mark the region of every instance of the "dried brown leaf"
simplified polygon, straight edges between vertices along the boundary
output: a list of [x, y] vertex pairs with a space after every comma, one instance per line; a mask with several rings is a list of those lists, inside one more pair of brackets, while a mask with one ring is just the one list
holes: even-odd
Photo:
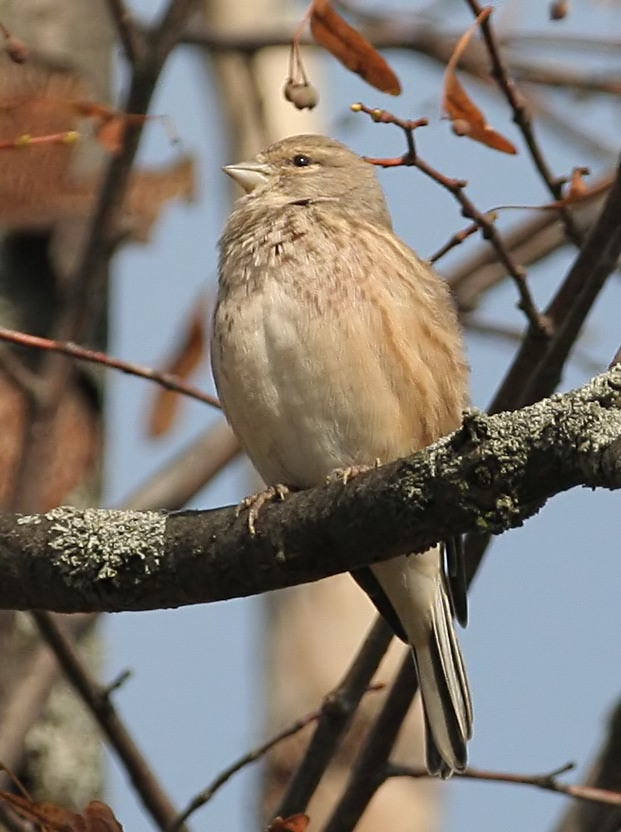
[[25, 42], [11, 34], [11, 33], [1, 21], [0, 24], [0, 33], [5, 37], [6, 52], [11, 61], [20, 64], [28, 60], [30, 54], [30, 50]]
[[39, 825], [50, 832], [123, 832], [123, 828], [116, 819], [110, 807], [100, 801], [91, 801], [82, 815], [54, 804], [34, 801], [28, 798], [0, 790], [0, 797], [9, 803], [19, 816]]
[[124, 137], [127, 125], [127, 120], [121, 115], [117, 115], [103, 120], [95, 127], [95, 133], [100, 144], [112, 155], [118, 155], [123, 148]]
[[7, 38], [6, 44], [7, 54], [14, 63], [21, 64], [28, 60], [30, 52], [29, 48], [25, 42], [13, 36]]
[[401, 94], [401, 86], [398, 78], [387, 62], [367, 39], [335, 11], [328, 0], [313, 0], [310, 17], [310, 28], [315, 40], [352, 71], [360, 75], [365, 81], [379, 90], [394, 95]]
[[588, 167], [577, 167], [573, 169], [571, 177], [569, 181], [569, 187], [562, 199], [553, 201], [537, 207], [541, 210], [558, 210], [580, 201], [585, 198], [592, 196], [593, 192], [587, 184], [584, 177], [591, 173]]
[[[60, 134], [76, 127], [78, 118], [64, 102], [69, 99], [87, 95], [87, 89], [79, 77], [73, 73], [50, 69], [32, 61], [19, 67], [4, 56], [0, 60], [0, 140], [19, 143], [20, 137]], [[33, 228], [50, 227], [57, 215], [63, 215], [65, 192], [74, 190], [69, 184], [73, 145], [67, 143], [52, 142], [43, 144], [24, 146], [11, 154], [11, 159], [0, 167], [0, 223], [11, 228]]]
[[567, 203], [579, 200], [589, 192], [589, 188], [584, 178], [591, 173], [588, 167], [575, 167], [572, 172], [567, 193], [563, 201]]
[[[146, 118], [138, 114], [122, 114], [100, 103], [88, 101], [89, 88], [76, 74], [48, 67], [33, 60], [18, 67], [5, 56], [0, 56], [0, 143], [7, 148], [13, 146], [10, 161], [0, 166], [0, 226], [12, 230], [51, 229], [61, 223], [84, 220], [91, 209], [101, 181], [100, 175], [78, 178], [72, 170], [74, 144], [70, 139], [86, 118], [100, 128], [99, 139], [113, 151], [119, 147], [125, 123]], [[161, 171], [139, 171], [134, 175], [126, 203], [131, 221], [128, 232], [139, 241], [145, 241], [164, 203], [175, 197], [192, 198], [194, 187], [192, 164], [187, 158]]]
[[458, 78], [456, 72], [457, 65], [476, 28], [489, 17], [492, 11], [492, 7], [487, 7], [480, 13], [475, 21], [461, 37], [448, 63], [445, 75], [443, 109], [451, 120], [454, 132], [461, 136], [466, 136], [491, 148], [510, 154], [516, 154], [517, 150], [510, 140], [495, 130], [487, 121], [484, 115], [471, 99]]
[[84, 811], [84, 815], [86, 822], [85, 832], [123, 832], [123, 828], [114, 815], [111, 808], [105, 803], [100, 801], [94, 800], [89, 803]]
[[126, 129], [129, 124], [140, 124], [151, 117], [147, 115], [124, 113], [97, 102], [87, 101], [75, 101], [73, 105], [77, 113], [82, 117], [91, 119], [95, 126], [95, 134], [98, 140], [107, 151], [114, 155], [118, 154], [122, 149]]
[[272, 821], [268, 827], [267, 832], [305, 832], [311, 819], [305, 814], [299, 813], [285, 818], [277, 817]]
[[[187, 379], [204, 358], [206, 347], [205, 323], [209, 317], [205, 298], [200, 298], [187, 322], [183, 339], [164, 367], [164, 371], [183, 379]], [[156, 392], [149, 420], [148, 435], [152, 437], [158, 437], [169, 431], [178, 417], [180, 400], [180, 394], [160, 386]]]

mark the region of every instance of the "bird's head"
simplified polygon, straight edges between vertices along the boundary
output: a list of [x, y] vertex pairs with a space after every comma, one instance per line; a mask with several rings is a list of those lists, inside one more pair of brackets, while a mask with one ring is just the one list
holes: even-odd
[[258, 154], [255, 160], [225, 166], [224, 171], [240, 184], [250, 197], [268, 197], [274, 205], [334, 202], [346, 208], [350, 207], [358, 214], [368, 215], [372, 221], [390, 226], [391, 222], [383, 191], [377, 179], [373, 166], [340, 142], [323, 136], [309, 134], [289, 137], [277, 142]]

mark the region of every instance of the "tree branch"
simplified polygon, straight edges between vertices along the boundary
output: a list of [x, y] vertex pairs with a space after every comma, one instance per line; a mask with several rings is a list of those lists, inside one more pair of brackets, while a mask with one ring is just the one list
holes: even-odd
[[[72, 641], [63, 630], [61, 622], [46, 613], [39, 611], [33, 614], [42, 636], [53, 651], [68, 681], [80, 695], [121, 761], [145, 807], [162, 830], [168, 829], [178, 816], [178, 812], [164, 791], [153, 772], [146, 757], [142, 754], [131, 735], [121, 720], [107, 691], [97, 683], [78, 655]], [[177, 828], [182, 832], [187, 832], [187, 826], [179, 824]]]
[[262, 508], [254, 536], [248, 529], [247, 516], [233, 508], [172, 513], [61, 508], [37, 515], [6, 514], [0, 517], [0, 609], [50, 609], [63, 612], [153, 609], [241, 597], [314, 580], [408, 552], [421, 552], [438, 540], [474, 529], [495, 534], [520, 525], [553, 495], [579, 485], [621, 489], [621, 364], [577, 390], [546, 399], [522, 410], [490, 416], [475, 411], [467, 412], [461, 429], [423, 451], [356, 476], [345, 485], [337, 480]]
[[306, 809], [319, 783], [335, 754], [346, 730], [351, 723], [359, 704], [388, 648], [394, 635], [383, 618], [378, 616], [374, 624], [347, 673], [335, 689], [326, 697], [317, 728], [309, 743], [303, 759], [288, 785], [279, 805], [275, 812], [276, 816], [286, 817]]

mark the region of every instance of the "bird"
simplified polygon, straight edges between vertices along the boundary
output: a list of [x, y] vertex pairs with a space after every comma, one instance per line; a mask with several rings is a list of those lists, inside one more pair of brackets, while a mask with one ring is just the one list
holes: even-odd
[[[420, 449], [458, 428], [468, 399], [468, 369], [456, 312], [446, 282], [393, 231], [390, 213], [374, 166], [343, 144], [325, 136], [309, 134], [287, 137], [269, 146], [250, 161], [223, 167], [245, 192], [234, 204], [219, 241], [219, 284], [212, 325], [211, 352], [213, 376], [226, 418], [267, 487], [305, 489], [323, 483], [335, 472], [389, 462]], [[465, 579], [458, 542], [452, 541], [416, 555], [407, 553], [352, 573], [396, 632], [411, 647], [423, 703], [427, 771], [445, 778], [465, 769], [473, 719], [471, 696], [453, 619], [466, 623]]]

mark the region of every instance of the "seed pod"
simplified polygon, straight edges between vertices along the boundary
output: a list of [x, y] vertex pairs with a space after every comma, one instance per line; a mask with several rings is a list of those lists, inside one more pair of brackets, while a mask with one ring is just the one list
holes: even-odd
[[284, 86], [283, 92], [285, 99], [291, 102], [298, 110], [308, 109], [312, 109], [317, 105], [319, 98], [318, 92], [312, 85], [307, 82], [301, 83], [289, 79]]

